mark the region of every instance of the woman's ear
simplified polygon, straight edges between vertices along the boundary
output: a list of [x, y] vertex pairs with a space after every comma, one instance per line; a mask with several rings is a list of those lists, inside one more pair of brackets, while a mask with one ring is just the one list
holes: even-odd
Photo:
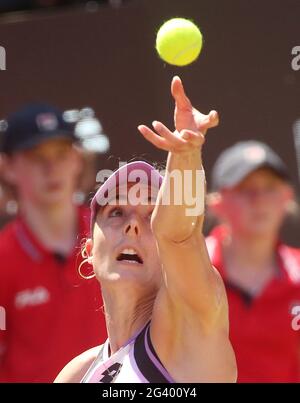
[[93, 244], [93, 240], [90, 238], [88, 238], [85, 243], [85, 247], [86, 257], [87, 258], [89, 263], [91, 263], [93, 258], [92, 254]]

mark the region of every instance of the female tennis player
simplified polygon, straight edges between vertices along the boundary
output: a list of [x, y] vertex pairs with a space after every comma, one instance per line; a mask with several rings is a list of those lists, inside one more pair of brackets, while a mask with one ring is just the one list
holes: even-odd
[[201, 157], [206, 131], [218, 124], [218, 114], [213, 110], [206, 116], [194, 109], [186, 95], [180, 77], [173, 77], [171, 91], [175, 101], [175, 132], [171, 131], [160, 122], [153, 122], [153, 129], [143, 125], [137, 127], [143, 136], [156, 147], [168, 152], [166, 175], [162, 178], [152, 165], [139, 161], [130, 163], [122, 167], [106, 180], [96, 193], [91, 205], [91, 238], [86, 241], [85, 250], [95, 274], [101, 285], [108, 333], [108, 339], [104, 344], [86, 352], [72, 360], [58, 375], [56, 382], [99, 382], [103, 383], [118, 382], [134, 383], [203, 382], [234, 382], [236, 378], [236, 361], [228, 336], [228, 311], [226, 295], [221, 277], [211, 264], [202, 232], [204, 213], [205, 180]]

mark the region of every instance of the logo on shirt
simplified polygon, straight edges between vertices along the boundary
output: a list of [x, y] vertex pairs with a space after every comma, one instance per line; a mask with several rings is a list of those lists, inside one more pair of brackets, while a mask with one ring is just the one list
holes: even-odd
[[17, 293], [15, 299], [15, 304], [16, 308], [21, 309], [22, 309], [29, 306], [35, 306], [43, 304], [49, 301], [50, 299], [50, 295], [49, 291], [45, 288], [41, 286], [40, 286], [33, 289], [27, 289]]
[[293, 330], [296, 331], [300, 330], [300, 305], [294, 305], [291, 310], [291, 315], [292, 313], [293, 317], [291, 324]]
[[119, 373], [123, 364], [116, 362], [104, 371], [101, 375], [103, 376], [99, 381], [99, 382], [104, 383], [112, 383]]

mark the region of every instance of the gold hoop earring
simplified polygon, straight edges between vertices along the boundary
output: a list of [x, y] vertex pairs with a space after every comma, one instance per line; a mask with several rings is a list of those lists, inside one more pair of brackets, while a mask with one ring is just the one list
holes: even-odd
[[78, 268], [78, 272], [81, 277], [86, 280], [91, 279], [95, 277], [95, 273], [94, 273], [91, 275], [86, 276], [82, 274], [81, 269], [83, 265], [83, 264], [88, 263], [89, 258], [87, 258], [83, 260], [80, 264]]

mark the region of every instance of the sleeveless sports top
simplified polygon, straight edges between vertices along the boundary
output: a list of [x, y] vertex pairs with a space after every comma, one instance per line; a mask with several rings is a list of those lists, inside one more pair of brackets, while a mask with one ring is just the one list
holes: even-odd
[[138, 334], [133, 337], [113, 355], [109, 356], [109, 341], [107, 340], [101, 347], [98, 355], [82, 379], [80, 383], [173, 383], [173, 380], [159, 359], [152, 345], [150, 338], [150, 322]]

